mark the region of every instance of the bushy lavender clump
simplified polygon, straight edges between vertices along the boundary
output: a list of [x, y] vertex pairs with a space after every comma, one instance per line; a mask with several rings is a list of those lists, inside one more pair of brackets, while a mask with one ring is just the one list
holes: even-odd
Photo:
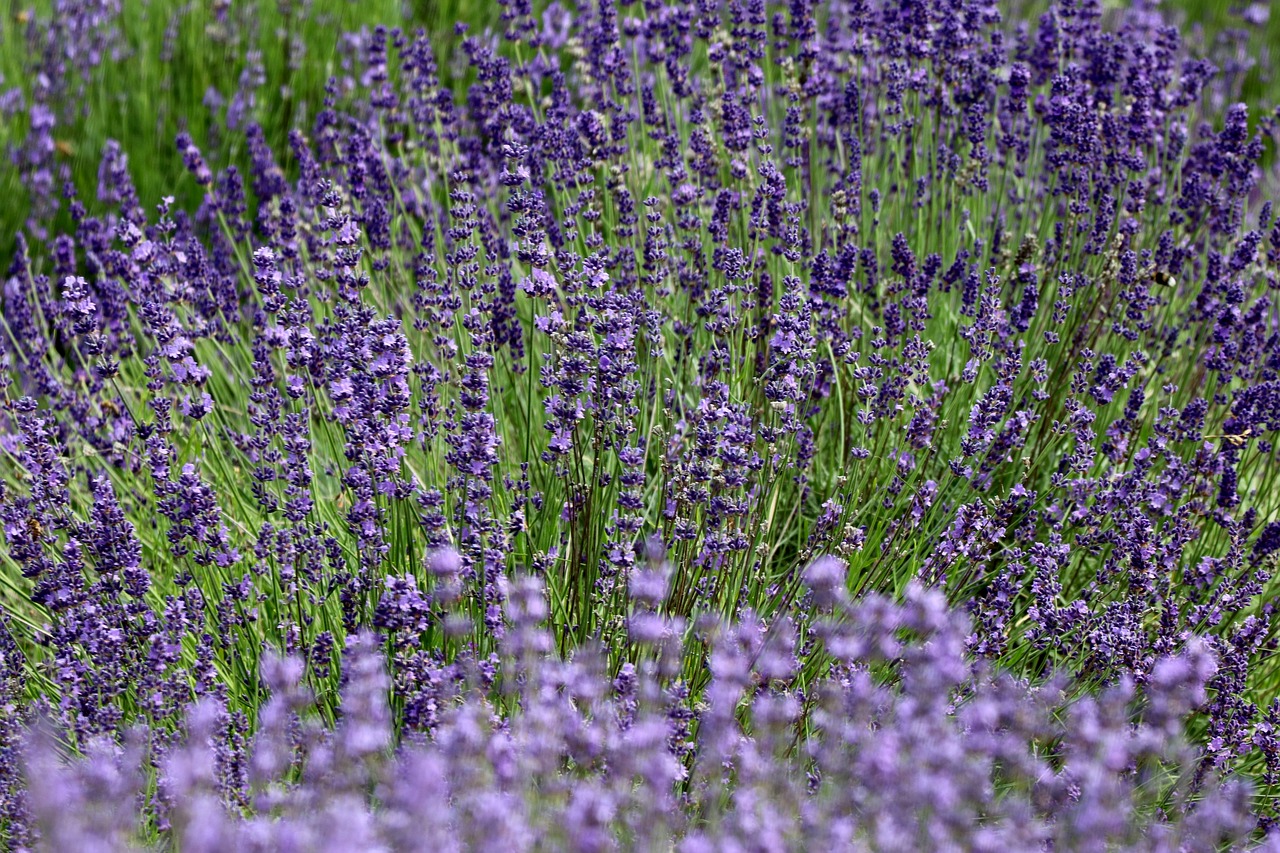
[[[851, 605], [835, 590], [836, 612], [814, 626], [832, 666], [821, 676], [802, 678], [794, 623], [785, 619], [766, 625], [750, 618], [711, 631], [707, 697], [694, 725], [678, 714], [662, 674], [680, 648], [646, 641], [648, 652], [609, 681], [599, 654], [585, 648], [566, 661], [543, 654], [554, 638], [537, 624], [547, 615], [539, 583], [526, 577], [508, 592], [512, 630], [500, 646], [507, 667], [497, 704], [473, 683], [457, 685], [430, 742], [410, 742], [391, 752], [392, 718], [382, 656], [372, 635], [354, 635], [347, 647], [339, 724], [331, 731], [309, 715], [301, 659], [265, 657], [262, 676], [269, 693], [253, 742], [242, 757], [250, 812], [225, 807], [219, 792], [229, 769], [217, 731], [224, 710], [208, 699], [188, 712], [185, 738], [173, 743], [158, 772], [173, 843], [182, 850], [655, 850], [792, 849], [943, 850], [1198, 850], [1247, 841], [1254, 824], [1245, 786], [1231, 781], [1194, 794], [1184, 771], [1194, 754], [1180, 737], [1184, 716], [1203, 702], [1217, 664], [1199, 641], [1157, 662], [1142, 700], [1128, 678], [1094, 696], [1069, 702], [1058, 679], [1032, 689], [973, 662], [966, 653], [967, 618], [948, 608], [942, 594], [911, 587], [901, 605], [875, 594]], [[121, 804], [146, 802], [146, 762], [135, 731], [121, 745], [95, 741], [78, 760], [63, 762], [52, 739], [42, 734], [26, 746], [31, 814], [48, 849], [121, 850], [138, 836], [138, 815]], [[521, 709], [508, 719], [500, 708], [509, 701]]]
[[[292, 756], [248, 746], [302, 706], [305, 684], [319, 721], [358, 720], [360, 756], [317, 730], [296, 742], [351, 789], [323, 808], [361, 801], [388, 738], [425, 742], [475, 800], [449, 800], [461, 824], [514, 810], [506, 795], [543, 777], [517, 775], [543, 711], [579, 688], [537, 686], [597, 662], [571, 709], [597, 725], [628, 703], [673, 725], [663, 753], [693, 774], [672, 786], [686, 823], [634, 822], [697, 841], [705, 815], [744, 835], [776, 806], [781, 833], [840, 832], [850, 819], [882, 847], [934, 830], [919, 785], [940, 785], [960, 798], [937, 832], [1016, 831], [997, 802], [1023, 803], [1062, 844], [1168, 817], [1172, 833], [1236, 832], [1231, 772], [1280, 783], [1272, 573], [1280, 547], [1275, 431], [1280, 428], [1280, 337], [1274, 307], [1280, 236], [1259, 165], [1278, 120], [1212, 101], [1232, 91], [1144, 4], [1104, 25], [1096, 2], [1060, 2], [1035, 25], [1006, 26], [994, 4], [980, 2], [604, 3], [504, 8], [502, 34], [460, 35], [460, 50], [438, 61], [427, 36], [380, 28], [345, 41], [363, 64], [333, 81], [313, 124], [277, 151], [252, 121], [243, 126], [245, 163], [221, 164], [187, 132], [174, 148], [205, 200], [196, 214], [137, 193], [121, 146], [105, 149], [94, 202], [64, 186], [72, 232], [21, 236], [5, 281], [0, 410], [4, 702], [25, 719], [43, 718], [101, 764], [121, 742], [140, 750], [162, 779], [146, 807], [160, 831], [222, 826], [221, 808], [248, 809], [275, 778], [302, 779], [297, 796], [322, 796]], [[1057, 671], [1102, 693], [1075, 705], [1067, 742], [1083, 744], [1122, 708], [1170, 701], [1162, 682], [1208, 655], [1217, 667], [1193, 677], [1208, 693], [1173, 793], [1132, 820], [1118, 806], [1128, 789], [1167, 791], [1119, 751], [1064, 791], [1034, 786], [966, 714], [1020, 687], [980, 674], [995, 663], [1034, 683]], [[855, 666], [860, 642], [821, 624], [815, 609], [921, 583], [972, 615], [963, 639], [949, 627], [933, 693], [885, 699]], [[956, 765], [879, 784], [908, 806], [884, 808], [860, 779], [901, 751], [922, 767], [937, 759], [914, 723], [861, 743], [882, 708], [952, 726]], [[14, 755], [18, 726], [0, 727], [0, 818], [17, 838], [27, 825]], [[621, 831], [604, 797], [628, 801], [631, 776], [562, 791], [565, 808]], [[388, 709], [350, 685], [382, 683], [369, 658], [352, 658], [344, 703], [339, 651], [375, 630], [388, 659]], [[742, 753], [737, 696], [778, 681], [786, 688], [756, 709], [756, 723], [794, 732]], [[517, 746], [488, 758], [495, 780], [466, 781], [462, 761], [495, 712]], [[610, 774], [568, 737], [540, 766]], [[1057, 777], [1067, 760], [1050, 732], [1037, 754]], [[635, 699], [607, 698], [610, 679], [635, 679]], [[711, 638], [720, 623], [757, 670]], [[102, 769], [104, 787], [124, 789], [132, 777]], [[283, 704], [262, 706], [263, 677]], [[782, 633], [784, 654], [755, 644]], [[1021, 753], [1034, 737], [1010, 723]]]

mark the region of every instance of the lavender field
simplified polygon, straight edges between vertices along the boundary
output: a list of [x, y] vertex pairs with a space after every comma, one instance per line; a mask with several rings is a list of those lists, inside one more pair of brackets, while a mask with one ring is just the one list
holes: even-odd
[[440, 0], [415, 10], [391, 1], [44, 0], [0, 22], [0, 303], [0, 848], [25, 851], [1161, 851], [1280, 850], [1280, 578], [1280, 126], [1279, 15], [1265, 3], [929, 0]]

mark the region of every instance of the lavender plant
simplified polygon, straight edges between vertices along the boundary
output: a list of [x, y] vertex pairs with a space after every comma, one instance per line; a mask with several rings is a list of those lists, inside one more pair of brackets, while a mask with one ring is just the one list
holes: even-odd
[[334, 49], [337, 36], [395, 18], [403, 5], [385, 0], [361, 3], [315, 3], [310, 0], [249, 0], [245, 2], [121, 2], [117, 0], [33, 0], [8, 4], [0, 24], [0, 187], [12, 201], [0, 213], [0, 252], [11, 258], [14, 232], [20, 228], [44, 237], [75, 228], [68, 211], [60, 205], [62, 184], [69, 178], [82, 188], [92, 184], [104, 143], [115, 139], [136, 162], [148, 166], [133, 175], [147, 199], [175, 194], [193, 207], [200, 193], [173, 185], [182, 172], [181, 163], [170, 156], [173, 135], [182, 128], [194, 133], [217, 154], [240, 162], [240, 138], [248, 122], [260, 123], [269, 138], [283, 145], [288, 129], [309, 120], [322, 98], [326, 81], [334, 74], [352, 74], [351, 50]]
[[[140, 195], [124, 148], [105, 146], [94, 199], [63, 183], [68, 230], [20, 232], [5, 283], [0, 415], [4, 702], [16, 720], [0, 727], [0, 820], [20, 845], [39, 837], [248, 845], [574, 844], [584, 848], [860, 845], [875, 849], [1079, 847], [1100, 836], [1117, 846], [1206, 848], [1269, 830], [1280, 761], [1272, 572], [1280, 549], [1277, 281], [1280, 241], [1265, 164], [1278, 116], [1234, 102], [1244, 79], [1189, 54], [1156, 9], [1140, 3], [1104, 23], [1099, 3], [1062, 0], [1031, 24], [1006, 21], [990, 2], [660, 2], [533, 6], [512, 0], [494, 30], [456, 29], [460, 50], [437, 58], [430, 33], [377, 28], [342, 39], [356, 66], [333, 79], [313, 120], [279, 148], [249, 107], [223, 128], [243, 156], [184, 130], [171, 151], [200, 207]], [[138, 794], [142, 823], [86, 805], [82, 823], [48, 824], [61, 785], [88, 804]], [[86, 760], [61, 770], [47, 737], [25, 751], [45, 789], [22, 784], [22, 723], [39, 720]], [[438, 802], [433, 833], [419, 833], [415, 798]]]
[[[183, 850], [497, 850], [501, 849], [644, 850], [794, 849], [1133, 850], [1207, 849], [1247, 841], [1254, 826], [1246, 792], [1238, 783], [1214, 784], [1193, 799], [1189, 778], [1170, 778], [1170, 767], [1186, 766], [1192, 753], [1180, 738], [1181, 718], [1204, 699], [1216, 665], [1205, 644], [1196, 642], [1155, 664], [1142, 702], [1128, 677], [1093, 697], [1066, 704], [1058, 680], [1033, 689], [989, 672], [966, 656], [967, 621], [937, 592], [911, 586], [902, 605], [875, 594], [849, 605], [840, 578], [818, 569], [817, 593], [836, 602], [836, 613], [814, 620], [834, 669], [805, 693], [792, 688], [800, 653], [793, 622], [775, 622], [766, 629], [749, 617], [715, 632], [705, 707], [695, 728], [676, 715], [662, 669], [676, 663], [660, 642], [640, 665], [626, 664], [610, 684], [598, 654], [587, 651], [566, 662], [546, 655], [555, 638], [539, 626], [547, 613], [540, 584], [527, 578], [509, 591], [511, 631], [498, 646], [513, 678], [499, 690], [517, 698], [522, 712], [505, 719], [478, 682], [457, 683], [431, 740], [408, 742], [391, 757], [392, 717], [379, 642], [369, 634], [352, 635], [345, 655], [341, 721], [332, 731], [302, 713], [310, 702], [301, 659], [264, 658], [262, 677], [272, 691], [253, 741], [232, 755], [219, 732], [225, 709], [214, 699], [201, 700], [188, 714], [186, 739], [170, 743], [153, 795], [141, 786], [151, 769], [136, 729], [122, 743], [97, 741], [73, 764], [62, 763], [53, 739], [40, 734], [25, 748], [31, 774], [29, 813], [44, 842], [57, 849], [121, 849], [140, 838], [138, 816], [119, 804], [163, 800], [167, 832]], [[875, 668], [896, 661], [895, 680], [886, 683]], [[228, 794], [254, 811], [225, 806]], [[663, 619], [661, 633], [679, 629]], [[224, 790], [229, 771], [237, 789]]]

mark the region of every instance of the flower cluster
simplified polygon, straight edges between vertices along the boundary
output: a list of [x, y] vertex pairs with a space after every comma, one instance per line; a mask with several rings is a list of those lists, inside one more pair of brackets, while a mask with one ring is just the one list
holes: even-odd
[[[449, 700], [429, 741], [406, 741], [393, 756], [389, 682], [373, 635], [353, 634], [344, 653], [340, 719], [332, 731], [307, 713], [312, 704], [301, 658], [264, 657], [260, 678], [271, 696], [260, 709], [256, 735], [232, 757], [221, 746], [223, 705], [208, 698], [189, 709], [183, 737], [171, 742], [162, 761], [148, 758], [136, 729], [121, 742], [89, 740], [80, 759], [64, 762], [50, 732], [33, 732], [22, 749], [30, 779], [28, 816], [50, 849], [125, 849], [140, 836], [140, 816], [120, 804], [146, 802], [145, 779], [155, 772], [171, 837], [181, 849], [432, 850], [791, 849], [1125, 850], [1209, 849], [1247, 841], [1254, 826], [1247, 789], [1234, 781], [1194, 791], [1189, 749], [1180, 737], [1183, 717], [1204, 700], [1217, 664], [1205, 645], [1197, 642], [1157, 662], [1142, 698], [1129, 678], [1094, 696], [1070, 699], [1067, 678], [1029, 688], [966, 657], [967, 620], [939, 594], [912, 586], [901, 605], [874, 594], [850, 605], [841, 578], [816, 565], [809, 573], [828, 615], [814, 623], [829, 670], [818, 679], [801, 676], [795, 625], [788, 620], [720, 625], [698, 644], [708, 647], [710, 679], [696, 731], [684, 724], [677, 697], [663, 687], [664, 650], [660, 644], [609, 679], [600, 652], [584, 647], [570, 661], [544, 655], [553, 638], [539, 623], [547, 616], [539, 583], [526, 581], [509, 591], [511, 632], [500, 646], [507, 668], [496, 700], [486, 697], [484, 673], [472, 667], [446, 690]], [[224, 805], [227, 786], [254, 809], [250, 815]], [[512, 701], [521, 713], [506, 720], [499, 707]], [[685, 761], [671, 746], [687, 738]]]
[[[1280, 219], [1268, 198], [1280, 117], [1236, 102], [1244, 73], [1198, 56], [1147, 2], [1105, 17], [1097, 0], [1058, 1], [1036, 22], [1008, 22], [988, 0], [512, 2], [491, 30], [455, 29], [455, 51], [437, 52], [439, 34], [381, 27], [347, 35], [323, 102], [283, 139], [263, 124], [264, 62], [253, 54], [213, 136], [179, 132], [170, 151], [199, 207], [140, 195], [128, 151], [108, 143], [92, 190], [62, 182], [63, 217], [36, 203], [4, 274], [0, 374], [0, 709], [0, 830], [21, 845], [77, 846], [85, 832], [124, 843], [140, 830], [197, 847], [535, 843], [585, 848], [866, 845], [875, 848], [1073, 849], [1103, 835], [1122, 847], [1212, 847], [1270, 831], [1280, 760], [1275, 567], [1280, 551], [1280, 319]], [[98, 2], [84, 24], [47, 32], [65, 50], [84, 44], [92, 76], [116, 6]], [[86, 760], [60, 769], [49, 740], [21, 748], [25, 725], [43, 725]], [[75, 820], [48, 811], [64, 795], [84, 804]], [[140, 802], [141, 824], [111, 808], [124, 795]], [[17, 158], [39, 190], [45, 161]]]

